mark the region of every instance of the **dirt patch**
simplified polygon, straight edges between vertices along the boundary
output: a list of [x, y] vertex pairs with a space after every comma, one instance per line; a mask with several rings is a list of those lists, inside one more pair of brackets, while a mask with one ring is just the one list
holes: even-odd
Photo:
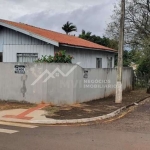
[[2, 110], [17, 109], [28, 109], [36, 106], [36, 104], [33, 104], [25, 102], [17, 102], [3, 101], [0, 100], [0, 112]]
[[124, 106], [128, 105], [132, 103], [148, 97], [150, 94], [148, 94], [146, 93], [146, 89], [137, 89], [139, 90], [132, 91], [128, 93], [124, 93], [123, 96], [123, 103], [121, 104], [115, 104], [115, 97], [111, 97], [103, 99], [95, 100], [88, 102], [73, 105], [57, 106], [49, 106], [44, 109], [45, 110], [47, 111], [47, 118], [60, 119], [77, 119], [94, 117], [107, 114], [112, 112]]

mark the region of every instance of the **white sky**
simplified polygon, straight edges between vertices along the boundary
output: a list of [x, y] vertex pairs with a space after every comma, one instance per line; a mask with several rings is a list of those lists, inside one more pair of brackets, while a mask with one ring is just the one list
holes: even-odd
[[72, 22], [76, 25], [78, 30], [77, 34], [81, 33], [82, 29], [87, 30], [85, 31], [90, 31], [94, 34], [102, 36], [105, 31], [106, 25], [111, 21], [111, 17], [109, 16], [113, 13], [114, 4], [118, 2], [118, 0], [0, 0], [0, 18], [3, 19], [17, 21], [45, 28], [63, 33], [62, 28], [61, 30], [62, 25], [66, 23], [68, 21]]

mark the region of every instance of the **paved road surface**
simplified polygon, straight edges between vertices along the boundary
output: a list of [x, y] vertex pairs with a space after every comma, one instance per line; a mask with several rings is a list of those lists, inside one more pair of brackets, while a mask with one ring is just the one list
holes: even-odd
[[[21, 125], [4, 125], [0, 124], [0, 150], [150, 150], [150, 103], [148, 102], [143, 105], [139, 106], [135, 111], [131, 112], [127, 115], [121, 119], [110, 122], [104, 123], [100, 123], [96, 125], [84, 126], [76, 127], [78, 126], [62, 127], [38, 127], [30, 126], [28, 127], [24, 126], [18, 127]], [[11, 131], [15, 133], [9, 133], [9, 129]]]

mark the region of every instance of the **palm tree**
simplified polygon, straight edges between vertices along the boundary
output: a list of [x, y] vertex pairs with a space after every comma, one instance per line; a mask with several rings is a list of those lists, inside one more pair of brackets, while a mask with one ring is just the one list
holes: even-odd
[[67, 36], [70, 32], [74, 31], [77, 31], [77, 27], [75, 25], [74, 26], [72, 22], [71, 24], [68, 20], [67, 23], [63, 25], [62, 29], [66, 32]]

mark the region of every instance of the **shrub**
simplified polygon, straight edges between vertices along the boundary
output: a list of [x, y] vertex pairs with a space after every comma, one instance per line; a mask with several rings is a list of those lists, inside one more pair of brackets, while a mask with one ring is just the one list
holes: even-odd
[[137, 70], [137, 71], [142, 73], [143, 75], [146, 74], [150, 75], [150, 58], [149, 57], [145, 57], [145, 58], [140, 61], [142, 62], [140, 62], [138, 67]]
[[50, 56], [52, 55], [48, 56], [44, 55], [46, 56], [42, 56], [42, 58], [35, 61], [37, 62], [44, 63], [42, 62], [51, 63], [72, 63], [72, 61], [73, 57], [69, 55], [67, 55], [65, 50], [61, 50], [63, 51], [56, 52], [54, 56]]

